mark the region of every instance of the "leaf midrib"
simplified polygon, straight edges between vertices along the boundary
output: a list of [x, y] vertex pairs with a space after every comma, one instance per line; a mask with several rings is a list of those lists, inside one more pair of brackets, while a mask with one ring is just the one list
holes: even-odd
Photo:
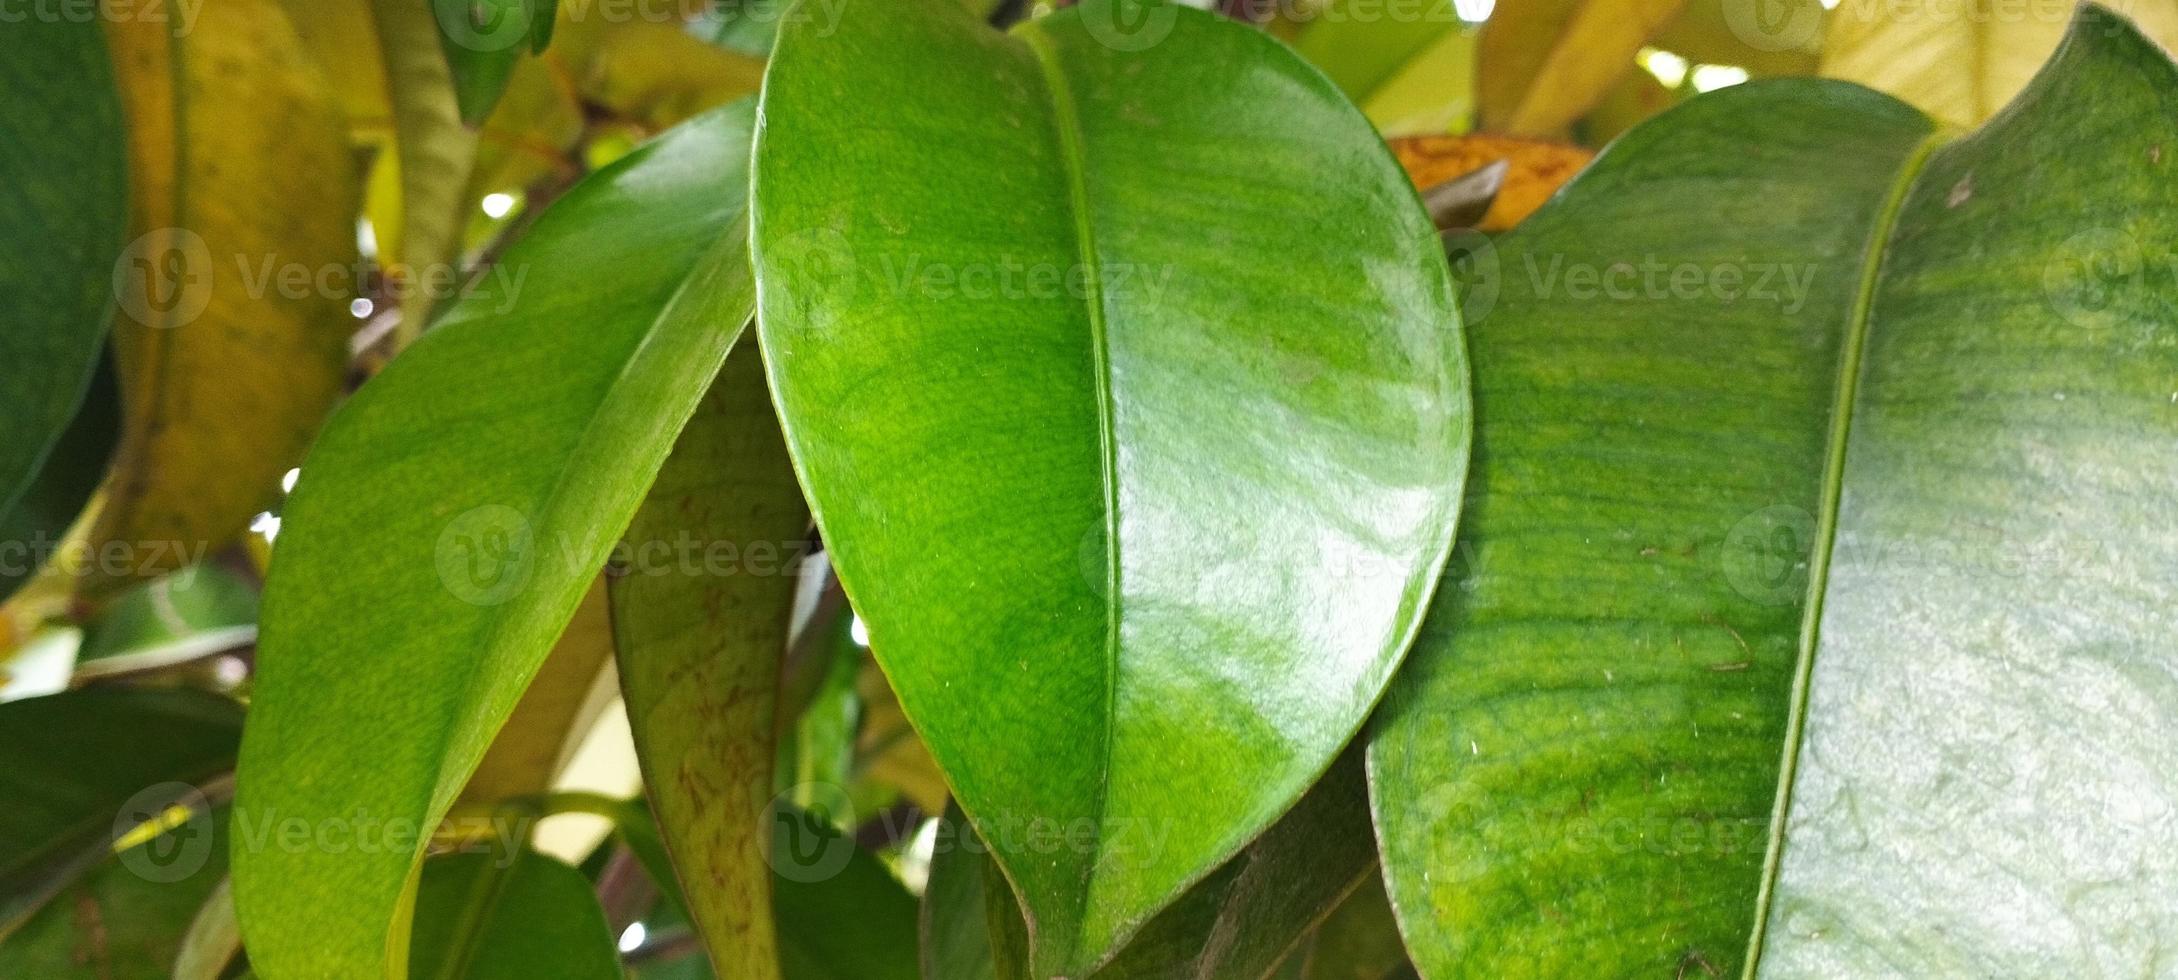
[[1779, 777], [1743, 974], [1744, 980], [1754, 979], [1764, 945], [1779, 873], [1799, 755], [1804, 738], [1812, 674], [1842, 498], [1844, 468], [1877, 288], [1902, 208], [1935, 150], [1952, 141], [1952, 135], [1940, 128], [1922, 141], [1905, 159], [1871, 228], [1838, 366], [1806, 593], [1799, 633]]
[[[1069, 210], [1084, 287], [1083, 303], [1091, 336], [1102, 482], [1106, 563], [1104, 589], [1106, 611], [1103, 732], [1093, 811], [1101, 826], [1108, 804], [1116, 713], [1121, 598], [1117, 447], [1111, 373], [1111, 353], [1099, 255], [1090, 216], [1083, 138], [1077, 102], [1049, 37], [1039, 21], [1025, 22], [1016, 32], [1035, 59], [1051, 102], [1054, 126], [1068, 186]], [[1090, 870], [1084, 888], [1094, 881], [1104, 840], [1100, 830], [1086, 856]], [[1070, 937], [1067, 960], [1077, 957], [1081, 938], [1078, 922]]]

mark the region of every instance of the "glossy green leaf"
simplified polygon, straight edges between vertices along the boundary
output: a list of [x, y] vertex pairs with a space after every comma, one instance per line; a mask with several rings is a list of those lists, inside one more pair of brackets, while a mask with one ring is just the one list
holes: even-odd
[[[1409, 185], [1361, 117], [1324, 78], [1258, 31], [1197, 10], [1093, 0], [1000, 35], [951, 5], [847, 5], [835, 24], [784, 29], [767, 80], [752, 210], [762, 289], [760, 330], [791, 450], [837, 568], [901, 702], [1029, 906], [1040, 975], [1078, 977], [1106, 959], [1144, 921], [1275, 820], [1333, 760], [1394, 669], [1446, 550], [1466, 453], [1465, 371], [1441, 248]], [[1004, 826], [1056, 828], [1081, 843], [1045, 847]], [[897, 99], [841, 99], [839, 92], [893, 90], [902, 76], [921, 80]]]
[[1391, 895], [1416, 962], [1427, 977], [1739, 976], [1757, 954], [1763, 976], [2148, 976], [2166, 970], [2178, 936], [2178, 854], [2166, 845], [2178, 788], [2178, 621], [2167, 583], [2178, 562], [2178, 311], [2174, 313], [2178, 73], [2163, 53], [2106, 11], [2089, 7], [2054, 63], [1986, 130], [1959, 137], [1891, 98], [1845, 84], [1791, 81], [1744, 86], [1696, 99], [1629, 133], [1562, 195], [1480, 258], [1470, 308], [1478, 422], [1476, 471], [1458, 575], [1449, 577], [1374, 737], [1371, 779]]
[[88, 689], [0, 704], [0, 797], [7, 801], [0, 809], [0, 935], [6, 935], [72, 877], [101, 858], [119, 836], [169, 806], [195, 796], [198, 785], [232, 770], [241, 727], [241, 708], [224, 698], [188, 690], [116, 688]]
[[609, 706], [615, 691], [605, 667], [614, 657], [613, 625], [602, 578], [588, 590], [463, 788], [463, 802], [485, 807], [511, 800], [533, 799], [551, 791]]
[[121, 418], [118, 386], [109, 360], [101, 362], [74, 417], [60, 434], [49, 456], [12, 506], [0, 510], [0, 601], [8, 598], [60, 552], [59, 545], [93, 497], [105, 475], [119, 437]]
[[231, 825], [227, 810], [197, 809], [176, 825], [115, 855], [102, 851], [106, 859], [0, 942], [0, 976], [30, 980], [168, 980], [174, 978], [191, 929], [208, 902], [214, 899], [228, 867]]
[[623, 980], [616, 944], [590, 882], [575, 868], [526, 848], [510, 855], [487, 850], [435, 858], [425, 864], [415, 900], [416, 919], [409, 971], [421, 980], [534, 980], [543, 976], [571, 980]]
[[722, 976], [751, 980], [780, 976], [770, 911], [771, 875], [766, 809], [772, 797], [780, 673], [809, 518], [773, 416], [757, 347], [747, 343], [730, 355], [625, 534], [610, 586], [623, 695], [659, 828], [677, 860], [690, 919]]
[[41, 512], [51, 502], [39, 485], [50, 457], [60, 466], [76, 466], [78, 446], [55, 452], [87, 399], [113, 303], [112, 279], [128, 228], [123, 121], [101, 26], [93, 20], [11, 24], [10, 39], [0, 65], [0, 182], [9, 200], [0, 210], [0, 404], [7, 405], [7, 424], [0, 428], [0, 599], [30, 574], [36, 533], [51, 523]]
[[[1371, 831], [1361, 755], [1350, 751], [1282, 820], [1147, 924], [1112, 962], [1090, 975], [1095, 980], [1262, 980], [1272, 974], [1375, 869], [1375, 840]], [[924, 904], [925, 980], [952, 980], [986, 970], [999, 977], [1018, 977], [1019, 949], [991, 949], [992, 935], [1002, 947], [1020, 934], [1008, 925], [992, 928], [992, 917], [1018, 916], [1017, 906], [1001, 880], [986, 880], [987, 846], [970, 829], [956, 825], [940, 830]], [[984, 903], [980, 910], [960, 907], [970, 900]]]
[[517, 63], [526, 52], [543, 50], [551, 35], [557, 4], [551, 0], [431, 0], [441, 46], [450, 71], [461, 120], [471, 126], [478, 126], [489, 115], [506, 88]]
[[[238, 812], [323, 822], [362, 812], [428, 829], [442, 817], [575, 609], [750, 313], [752, 292], [741, 225], [751, 107], [744, 103], [692, 121], [592, 177], [560, 199], [499, 262], [526, 282], [513, 303], [480, 292], [449, 311], [442, 328], [389, 365], [339, 412], [313, 451], [288, 505], [264, 600], [259, 668], [240, 774]], [[403, 941], [419, 849], [379, 848], [371, 851], [277, 850], [238, 856], [234, 890], [253, 961], [266, 976], [400, 977], [407, 960]]]

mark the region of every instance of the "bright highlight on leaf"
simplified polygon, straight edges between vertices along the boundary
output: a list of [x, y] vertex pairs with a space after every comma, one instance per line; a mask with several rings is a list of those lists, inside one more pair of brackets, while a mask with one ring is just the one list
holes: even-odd
[[[901, 701], [1026, 906], [1038, 976], [1079, 976], [1111, 958], [1132, 932], [1287, 810], [1351, 737], [1392, 672], [1442, 560], [1460, 490], [1467, 417], [1458, 329], [1441, 248], [1404, 177], [1356, 112], [1314, 71], [1255, 31], [1195, 10], [1095, 0], [999, 34], [947, 5], [848, 5], [836, 24], [788, 24], [767, 79], [753, 203], [763, 342], [788, 440], [834, 563]], [[925, 84], [884, 102], [837, 98], [911, 75]], [[1073, 827], [1077, 845], [1037, 846], [1016, 828]], [[1004, 206], [980, 204], [990, 188], [1006, 188]], [[1236, 65], [1257, 84], [1226, 84]]]

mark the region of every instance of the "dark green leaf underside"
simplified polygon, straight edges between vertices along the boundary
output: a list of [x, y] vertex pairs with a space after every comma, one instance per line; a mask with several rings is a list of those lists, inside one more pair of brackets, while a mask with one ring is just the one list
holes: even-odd
[[2177, 564], [2178, 317], [2171, 246], [2178, 203], [2165, 148], [2178, 145], [2178, 76], [2166, 56], [2108, 13], [2089, 7], [2065, 50], [2016, 105], [1978, 135], [1931, 144], [1926, 118], [1883, 96], [1835, 83], [1756, 83], [1697, 100], [1628, 135], [1546, 210], [1498, 244], [1470, 301], [1478, 426], [1476, 469], [1459, 557], [1374, 738], [1372, 782], [1393, 899], [1417, 963], [1430, 978], [1740, 974], [1758, 938], [1764, 976], [2156, 974], [2177, 942], [2178, 857], [2146, 843], [2178, 804], [2178, 659], [2168, 577]]

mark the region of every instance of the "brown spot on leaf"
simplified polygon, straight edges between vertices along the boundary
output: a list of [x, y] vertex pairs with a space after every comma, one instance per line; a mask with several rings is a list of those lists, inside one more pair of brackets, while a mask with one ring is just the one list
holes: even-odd
[[1974, 192], [1972, 174], [1968, 173], [1959, 180], [1950, 191], [1947, 200], [1947, 207], [1955, 209], [1970, 199]]

